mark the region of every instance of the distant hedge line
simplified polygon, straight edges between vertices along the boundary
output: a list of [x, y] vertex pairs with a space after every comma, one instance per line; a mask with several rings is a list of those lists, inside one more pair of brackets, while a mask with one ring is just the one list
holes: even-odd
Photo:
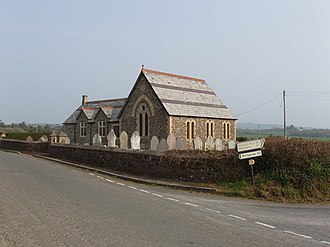
[[6, 134], [6, 139], [22, 140], [26, 140], [28, 136], [31, 136], [35, 142], [36, 141], [38, 140], [44, 135], [48, 136], [52, 133], [48, 132], [42, 132], [38, 133], [32, 132], [11, 132]]

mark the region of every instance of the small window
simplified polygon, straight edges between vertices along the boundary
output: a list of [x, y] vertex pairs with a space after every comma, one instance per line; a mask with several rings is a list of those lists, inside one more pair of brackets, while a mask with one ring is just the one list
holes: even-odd
[[98, 124], [98, 133], [101, 137], [105, 137], [107, 133], [107, 131], [106, 122], [104, 121], [99, 121]]
[[187, 121], [186, 126], [187, 135], [187, 139], [194, 139], [195, 137], [195, 125], [196, 125], [195, 121]]
[[113, 126], [114, 134], [115, 132], [116, 137], [119, 137], [120, 135], [119, 131], [120, 133], [119, 128], [119, 126]]
[[187, 129], [186, 127], [187, 131], [187, 139], [190, 139], [190, 123], [188, 120], [187, 125]]
[[226, 122], [224, 123], [223, 124], [223, 139], [225, 140], [229, 140], [230, 138], [230, 123]]
[[87, 129], [86, 122], [80, 122], [80, 137], [86, 137]]
[[212, 136], [210, 137], [214, 138], [214, 122], [212, 121], [210, 122], [209, 120], [206, 124], [206, 135], [207, 137]]

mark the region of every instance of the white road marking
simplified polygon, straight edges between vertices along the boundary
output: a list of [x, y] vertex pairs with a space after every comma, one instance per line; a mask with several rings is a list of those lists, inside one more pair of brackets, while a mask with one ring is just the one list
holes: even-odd
[[165, 199], [176, 202], [179, 202], [179, 200], [173, 198], [169, 198], [169, 197]]
[[161, 198], [165, 196], [159, 194], [153, 193], [151, 194], [158, 197], [162, 197]]
[[228, 215], [228, 216], [233, 218], [242, 220], [246, 221], [246, 219], [235, 215]]
[[94, 176], [96, 174], [90, 173], [88, 173], [89, 175]]
[[270, 225], [260, 222], [253, 222], [256, 224], [267, 227], [273, 229], [275, 229], [277, 227]]
[[186, 202], [183, 204], [191, 206], [197, 207], [200, 206], [192, 203]]
[[309, 239], [313, 238], [311, 237], [306, 235], [295, 233], [291, 231], [285, 231], [283, 232], [287, 233], [297, 236]]
[[101, 176], [97, 176], [97, 178], [103, 179], [105, 178]]
[[207, 209], [207, 211], [216, 213], [220, 214], [221, 212], [220, 211], [208, 208], [205, 208], [206, 211]]
[[117, 182], [116, 184], [123, 186], [125, 186], [125, 184]]
[[114, 181], [109, 179], [106, 179], [106, 181], [113, 183], [114, 183]]
[[128, 188], [132, 189], [137, 190], [137, 188], [132, 186], [128, 186]]
[[144, 193], [150, 194], [151, 192], [141, 189], [138, 190]]
[[326, 241], [320, 241], [321, 243], [330, 245], [330, 242]]

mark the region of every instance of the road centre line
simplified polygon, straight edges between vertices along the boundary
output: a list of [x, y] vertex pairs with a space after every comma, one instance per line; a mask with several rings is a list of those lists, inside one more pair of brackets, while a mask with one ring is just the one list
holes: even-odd
[[88, 173], [89, 175], [94, 176], [96, 175], [92, 173]]
[[186, 202], [183, 204], [196, 207], [198, 207], [200, 206], [192, 203]]
[[220, 214], [221, 212], [220, 211], [208, 208], [205, 208], [206, 211], [212, 212]]
[[150, 194], [151, 192], [141, 189], [138, 190], [144, 193]]
[[137, 188], [132, 186], [128, 186], [128, 188], [132, 189], [137, 190]]
[[125, 186], [125, 184], [117, 182], [116, 184], [123, 186]]
[[246, 219], [235, 215], [227, 215], [230, 217], [241, 220], [246, 221]]
[[165, 196], [159, 194], [153, 193], [151, 194], [158, 197], [162, 197], [161, 198]]
[[176, 202], [181, 202], [177, 199], [175, 199], [173, 198], [168, 197], [166, 198], [165, 199]]
[[101, 176], [97, 176], [97, 178], [103, 179], [105, 178]]
[[256, 224], [267, 227], [273, 229], [275, 229], [277, 227], [270, 225], [260, 222], [253, 222]]
[[295, 233], [291, 231], [283, 231], [283, 232], [291, 234], [297, 236], [309, 239], [313, 238], [311, 237], [306, 235]]
[[328, 241], [319, 241], [324, 244], [330, 245], [330, 242]]
[[114, 181], [109, 179], [106, 179], [106, 181], [113, 183], [114, 183]]

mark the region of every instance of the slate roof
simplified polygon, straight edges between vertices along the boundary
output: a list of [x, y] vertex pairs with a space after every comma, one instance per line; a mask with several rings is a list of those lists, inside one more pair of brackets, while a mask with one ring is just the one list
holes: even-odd
[[198, 117], [212, 118], [229, 119], [236, 119], [230, 111], [207, 84], [205, 80], [162, 72], [142, 68], [142, 72], [148, 81], [169, 115], [177, 116]]
[[119, 99], [112, 99], [108, 100], [92, 101], [86, 102], [86, 104], [82, 105], [67, 119], [65, 121], [63, 124], [73, 124], [77, 123], [77, 120], [82, 112], [87, 117], [88, 121], [89, 122], [93, 122], [100, 111], [103, 111], [106, 116], [107, 117], [109, 122], [116, 122], [120, 120], [117, 118], [119, 113], [124, 105], [126, 101], [126, 98], [121, 98]]

